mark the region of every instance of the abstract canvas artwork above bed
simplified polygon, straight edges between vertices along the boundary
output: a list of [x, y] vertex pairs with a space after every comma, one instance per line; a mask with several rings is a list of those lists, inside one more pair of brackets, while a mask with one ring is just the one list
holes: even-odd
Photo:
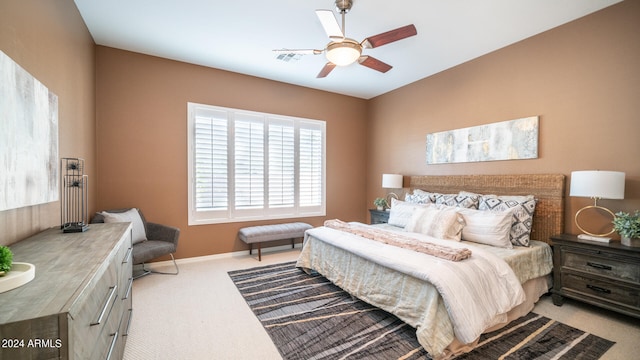
[[427, 134], [426, 151], [427, 164], [438, 164], [521, 159], [533, 159], [538, 157], [538, 130], [539, 116], [524, 118], [459, 129]]

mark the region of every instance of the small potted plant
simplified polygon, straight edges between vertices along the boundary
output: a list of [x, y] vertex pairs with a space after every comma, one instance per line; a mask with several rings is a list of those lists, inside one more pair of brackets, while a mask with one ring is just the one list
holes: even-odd
[[374, 205], [376, 206], [377, 210], [381, 211], [388, 207], [388, 203], [386, 199], [384, 198], [376, 198], [374, 201]]
[[13, 254], [9, 248], [4, 246], [0, 246], [0, 276], [3, 276], [11, 270], [13, 258]]
[[633, 215], [625, 212], [620, 212], [616, 213], [613, 222], [614, 230], [621, 235], [621, 243], [626, 246], [636, 247], [640, 247], [640, 211], [636, 210]]

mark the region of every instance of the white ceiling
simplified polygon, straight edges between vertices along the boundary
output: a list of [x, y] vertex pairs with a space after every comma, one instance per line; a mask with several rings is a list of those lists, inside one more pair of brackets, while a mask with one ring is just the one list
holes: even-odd
[[284, 48], [323, 49], [329, 41], [315, 13], [316, 9], [335, 9], [334, 0], [243, 0], [74, 0], [82, 17], [97, 44], [323, 90], [368, 99], [385, 93], [604, 8], [622, 0], [410, 0], [400, 1], [378, 0], [354, 0], [353, 8], [346, 16], [346, 36], [360, 41], [371, 36], [409, 24], [416, 26], [419, 35], [362, 52], [394, 66], [389, 72], [383, 74], [357, 64], [337, 68], [326, 78], [317, 80], [316, 76], [327, 60], [324, 55], [306, 55], [295, 61], [279, 61], [271, 50]]

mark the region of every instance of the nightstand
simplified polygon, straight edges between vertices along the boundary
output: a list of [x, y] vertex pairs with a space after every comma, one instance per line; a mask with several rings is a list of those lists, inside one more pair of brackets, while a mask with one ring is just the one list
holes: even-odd
[[571, 298], [614, 311], [635, 317], [640, 319], [640, 248], [625, 247], [618, 242], [604, 243], [578, 239], [575, 235], [562, 234], [551, 237], [553, 244], [554, 269], [553, 273], [554, 283], [552, 294], [553, 303], [558, 306], [562, 305], [565, 297]]
[[389, 211], [380, 210], [374, 209], [369, 209], [371, 221], [371, 224], [376, 224], [387, 223], [389, 218]]

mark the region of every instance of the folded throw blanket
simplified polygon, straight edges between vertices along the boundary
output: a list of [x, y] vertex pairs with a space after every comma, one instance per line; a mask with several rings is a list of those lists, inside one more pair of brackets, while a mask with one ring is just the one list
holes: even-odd
[[434, 256], [451, 261], [459, 261], [464, 260], [470, 257], [472, 253], [468, 248], [455, 248], [421, 241], [411, 237], [406, 236], [400, 233], [386, 231], [378, 229], [374, 229], [360, 225], [347, 223], [337, 219], [325, 221], [324, 226], [330, 228], [350, 233], [386, 244], [395, 246]]

